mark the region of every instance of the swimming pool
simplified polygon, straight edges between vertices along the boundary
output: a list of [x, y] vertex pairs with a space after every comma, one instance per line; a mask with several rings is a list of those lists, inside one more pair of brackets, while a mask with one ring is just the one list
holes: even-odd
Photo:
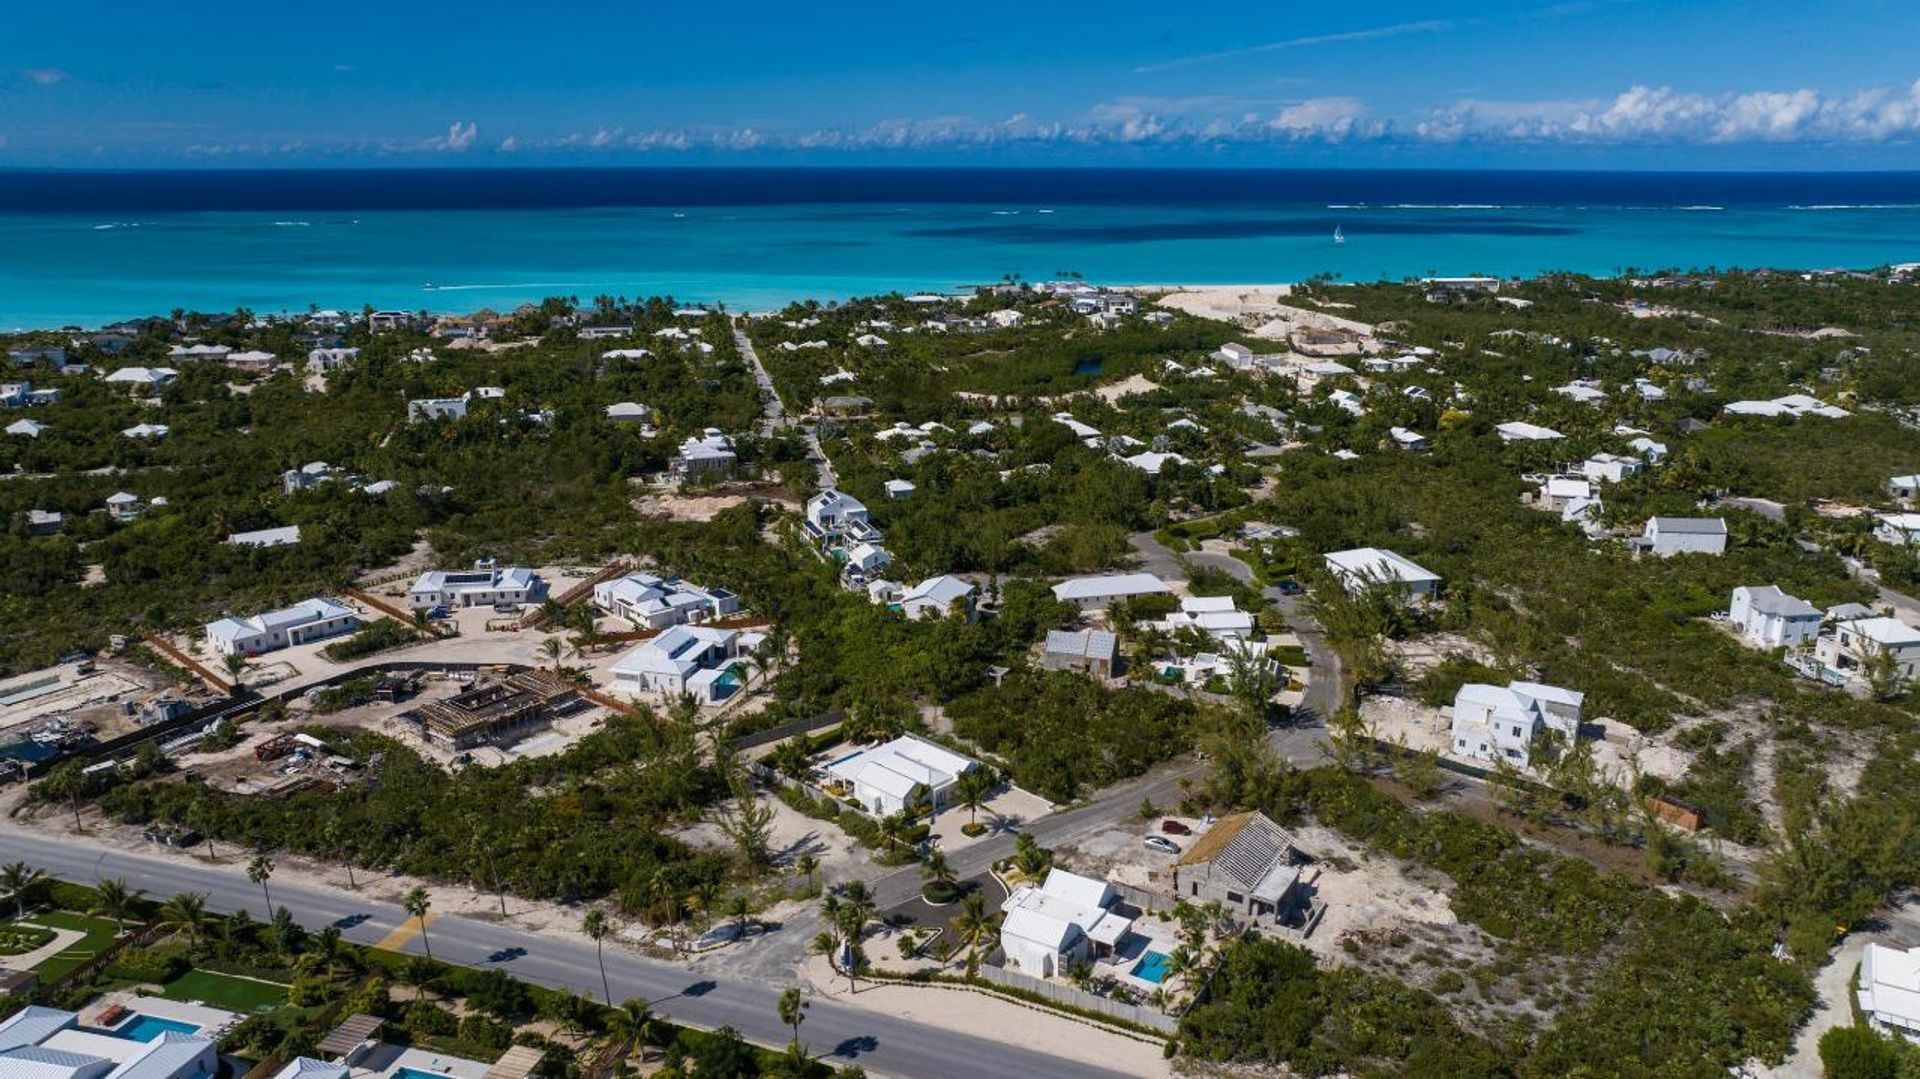
[[826, 767], [831, 770], [854, 760], [864, 755], [864, 750], [858, 750], [831, 762]]
[[1130, 973], [1135, 977], [1151, 983], [1158, 984], [1162, 982], [1168, 973], [1168, 956], [1164, 953], [1150, 951], [1145, 953], [1141, 959], [1132, 969]]
[[198, 1033], [201, 1028], [198, 1024], [137, 1013], [132, 1018], [109, 1032], [115, 1037], [143, 1043], [153, 1041], [170, 1032], [192, 1035]]

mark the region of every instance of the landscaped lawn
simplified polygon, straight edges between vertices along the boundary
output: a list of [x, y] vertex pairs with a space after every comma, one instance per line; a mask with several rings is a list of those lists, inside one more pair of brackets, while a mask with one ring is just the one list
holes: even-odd
[[202, 1003], [234, 1012], [249, 1013], [267, 1011], [283, 1005], [287, 998], [287, 990], [284, 986], [202, 970], [191, 970], [162, 987], [162, 995], [169, 999]]
[[54, 982], [90, 960], [114, 940], [117, 926], [111, 920], [95, 918], [64, 911], [42, 911], [29, 914], [25, 921], [34, 924], [83, 932], [87, 935], [53, 957], [37, 965], [35, 971], [43, 984]]
[[53, 931], [29, 926], [5, 925], [0, 927], [0, 955], [19, 955], [44, 946], [53, 939]]

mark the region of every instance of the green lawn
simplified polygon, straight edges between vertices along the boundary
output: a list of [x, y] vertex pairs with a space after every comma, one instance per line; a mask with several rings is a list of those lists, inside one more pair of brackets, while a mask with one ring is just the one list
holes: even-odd
[[285, 1004], [288, 994], [285, 986], [201, 970], [191, 970], [162, 987], [162, 995], [168, 999], [197, 1002], [235, 1012], [252, 1013], [268, 1011]]
[[116, 925], [111, 920], [95, 918], [64, 911], [31, 912], [24, 921], [32, 924], [84, 932], [86, 936], [53, 957], [37, 965], [34, 969], [44, 985], [60, 979], [92, 958], [112, 942], [116, 934]]
[[54, 931], [27, 926], [5, 925], [0, 927], [0, 955], [14, 956], [35, 950], [51, 942]]

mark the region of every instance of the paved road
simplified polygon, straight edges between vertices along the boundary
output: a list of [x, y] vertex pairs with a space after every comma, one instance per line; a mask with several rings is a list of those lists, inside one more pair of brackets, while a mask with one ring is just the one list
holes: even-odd
[[763, 410], [761, 433], [764, 437], [770, 437], [781, 427], [798, 426], [809, 446], [810, 458], [817, 467], [818, 487], [822, 489], [837, 486], [837, 476], [830, 461], [820, 446], [816, 430], [810, 425], [798, 425], [790, 417], [776, 389], [769, 373], [765, 368], [744, 329], [743, 321], [736, 319], [733, 330], [737, 348], [753, 369], [760, 391]]
[[[856, 1062], [875, 1074], [946, 1079], [976, 1079], [987, 1075], [1058, 1076], [1070, 1079], [1114, 1079], [1125, 1074], [1091, 1061], [1071, 1060], [955, 1033], [816, 997], [802, 1033], [814, 1050], [838, 1063]], [[616, 947], [605, 951], [607, 974], [615, 1001], [640, 997], [656, 1003], [656, 1011], [680, 1022], [710, 1028], [729, 1024], [750, 1039], [772, 1047], [783, 1047], [790, 1033], [777, 1017], [776, 1001], [789, 980], [731, 979], [637, 956]], [[87, 841], [52, 838], [8, 828], [0, 842], [8, 859], [21, 859], [58, 877], [84, 883], [117, 876], [159, 898], [190, 890], [209, 894], [208, 907], [220, 913], [244, 908], [261, 918], [265, 901], [238, 864], [214, 864], [180, 853], [155, 858], [97, 847]], [[415, 933], [398, 950], [421, 955], [430, 943], [434, 958], [479, 968], [498, 967], [530, 983], [573, 990], [598, 998], [603, 990], [592, 944], [548, 937], [485, 921], [449, 916], [430, 920], [425, 944]], [[272, 899], [310, 930], [336, 925], [349, 941], [370, 945], [388, 937], [408, 920], [401, 908], [348, 890], [273, 882]]]

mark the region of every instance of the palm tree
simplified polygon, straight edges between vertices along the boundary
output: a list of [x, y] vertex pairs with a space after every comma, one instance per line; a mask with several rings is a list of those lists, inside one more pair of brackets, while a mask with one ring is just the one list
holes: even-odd
[[777, 1009], [781, 1023], [789, 1026], [792, 1031], [790, 1047], [797, 1055], [805, 1056], [805, 1048], [800, 1044], [799, 1031], [809, 1004], [803, 997], [802, 992], [796, 985], [783, 990], [778, 1000]]
[[357, 883], [351, 858], [345, 855], [344, 831], [339, 820], [336, 816], [328, 820], [323, 829], [323, 835], [329, 852], [343, 863], [348, 875], [350, 889], [357, 890]]
[[977, 891], [966, 896], [958, 913], [951, 924], [951, 928], [960, 942], [966, 945], [968, 950], [966, 966], [968, 977], [976, 976], [978, 969], [978, 955], [981, 942], [989, 938], [995, 928], [993, 916], [986, 906], [984, 897]]
[[0, 868], [0, 888], [12, 897], [16, 906], [16, 918], [24, 918], [27, 898], [45, 879], [45, 873], [29, 866], [23, 861], [17, 861]]
[[241, 676], [249, 664], [244, 654], [238, 653], [226, 653], [222, 659], [222, 664], [228, 676], [231, 693], [238, 693], [242, 687]]
[[431, 906], [431, 899], [425, 888], [420, 886], [416, 886], [404, 897], [403, 906], [409, 916], [418, 920], [423, 945], [428, 959], [432, 959], [430, 943], [427, 932], [427, 916]]
[[728, 898], [726, 906], [726, 914], [735, 921], [738, 940], [744, 940], [749, 916], [751, 912], [751, 904], [747, 896], [743, 893], [735, 893]]
[[[817, 935], [809, 946], [813, 954], [820, 955], [828, 959], [830, 966], [838, 964], [838, 958], [843, 946], [843, 938], [835, 930], [824, 930]], [[856, 964], [849, 962], [843, 972], [848, 976], [850, 992], [855, 988]], [[852, 952], [852, 944], [845, 945], [850, 957]]]
[[158, 913], [159, 925], [175, 932], [184, 933], [189, 937], [190, 950], [197, 950], [202, 932], [207, 928], [210, 919], [206, 909], [207, 894], [203, 893], [184, 892], [177, 894], [163, 904]]
[[123, 933], [125, 917], [139, 902], [145, 894], [144, 890], [130, 889], [125, 879], [101, 879], [95, 887], [96, 903], [87, 913], [94, 915], [102, 915], [112, 918], [116, 924], [116, 937]]
[[962, 773], [953, 787], [953, 797], [956, 804], [967, 809], [970, 815], [969, 824], [977, 824], [977, 811], [990, 800], [995, 786], [994, 778], [985, 767], [981, 767]]
[[956, 880], [956, 875], [943, 851], [936, 849], [929, 852], [924, 860], [920, 871], [928, 886], [940, 891], [945, 892], [952, 888]]
[[250, 881], [261, 886], [266, 904], [266, 916], [271, 918], [273, 910], [270, 894], [267, 884], [274, 870], [274, 863], [263, 854], [252, 859], [247, 868], [247, 875]]
[[691, 897], [701, 913], [702, 930], [711, 929], [714, 910], [719, 900], [721, 888], [718, 882], [710, 879], [700, 881], [694, 886]]
[[427, 960], [417, 957], [411, 957], [401, 965], [396, 974], [397, 979], [404, 984], [413, 986], [416, 990], [415, 1001], [423, 999], [425, 990], [433, 980], [437, 972], [435, 965]]
[[596, 957], [603, 983], [603, 996], [607, 1003], [611, 1005], [611, 994], [604, 962], [603, 941], [609, 930], [608, 920], [604, 911], [596, 908], [588, 911], [583, 920], [583, 930], [596, 945]]
[[808, 883], [808, 891], [813, 891], [816, 886], [815, 876], [819, 867], [819, 861], [814, 855], [807, 853], [795, 858], [794, 867], [797, 872], [806, 876]]
[[857, 944], [863, 935], [865, 927], [877, 910], [877, 903], [863, 880], [855, 880], [847, 883], [840, 891], [840, 913], [843, 925], [848, 926], [847, 935]]
[[549, 636], [542, 642], [541, 651], [555, 670], [559, 670], [559, 660], [564, 653], [565, 647], [560, 638]]
[[630, 998], [614, 1008], [608, 1015], [608, 1024], [611, 1033], [628, 1047], [629, 1052], [645, 1043], [652, 1023], [653, 1015], [649, 1002], [636, 998]]

